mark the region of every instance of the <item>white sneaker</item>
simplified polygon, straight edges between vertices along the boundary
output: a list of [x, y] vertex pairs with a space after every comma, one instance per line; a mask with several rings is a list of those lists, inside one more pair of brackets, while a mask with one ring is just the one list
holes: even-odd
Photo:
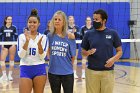
[[8, 75], [8, 77], [9, 81], [13, 81], [13, 77], [10, 75]]
[[8, 81], [7, 75], [2, 75], [0, 78], [1, 81]]
[[77, 79], [79, 77], [75, 74], [74, 73], [74, 78]]
[[76, 71], [74, 71], [74, 78], [77, 79], [78, 77], [76, 73]]
[[82, 78], [85, 79], [85, 74], [82, 74]]
[[82, 78], [85, 79], [85, 72], [86, 71], [82, 70]]

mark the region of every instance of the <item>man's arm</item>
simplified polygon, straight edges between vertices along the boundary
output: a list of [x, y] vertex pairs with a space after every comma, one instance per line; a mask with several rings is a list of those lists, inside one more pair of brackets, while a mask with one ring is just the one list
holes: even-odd
[[96, 51], [95, 47], [94, 49], [93, 47], [92, 49], [87, 51], [84, 49], [82, 49], [82, 55], [87, 56], [94, 54]]
[[115, 55], [109, 59], [107, 61], [105, 65], [105, 67], [111, 67], [114, 63], [115, 62], [120, 59], [121, 55], [122, 57], [123, 50], [122, 52], [122, 47], [120, 46], [116, 48], [116, 55]]

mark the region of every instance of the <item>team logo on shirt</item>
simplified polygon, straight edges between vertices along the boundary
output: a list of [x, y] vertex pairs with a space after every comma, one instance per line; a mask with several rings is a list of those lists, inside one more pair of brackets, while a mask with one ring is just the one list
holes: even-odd
[[68, 29], [68, 31], [72, 33], [73, 32], [72, 29]]
[[110, 35], [106, 35], [106, 39], [111, 39], [113, 37]]
[[86, 31], [88, 30], [84, 31], [84, 34], [88, 32]]
[[13, 32], [13, 30], [4, 30], [4, 32]]

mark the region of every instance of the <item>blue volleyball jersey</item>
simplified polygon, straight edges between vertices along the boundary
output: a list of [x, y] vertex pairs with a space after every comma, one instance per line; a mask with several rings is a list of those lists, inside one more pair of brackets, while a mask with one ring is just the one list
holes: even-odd
[[46, 35], [51, 31], [47, 29], [48, 30], [45, 30], [44, 34]]
[[76, 29], [76, 33], [75, 31], [74, 33], [76, 40], [80, 39], [81, 38], [80, 31], [79, 27], [75, 25], [76, 26], [72, 27], [68, 26], [68, 31], [73, 33], [73, 29], [75, 28]]
[[18, 35], [16, 30], [17, 30], [15, 26], [12, 25], [11, 27], [7, 28], [6, 26], [2, 26], [0, 29], [0, 40], [3, 41], [17, 41], [17, 39]]
[[53, 35], [49, 33], [48, 36], [49, 41], [50, 55], [49, 71], [49, 73], [60, 75], [64, 75], [71, 74], [73, 73], [72, 56], [73, 58], [76, 54], [76, 44], [75, 40], [72, 40], [68, 39], [68, 37], [67, 36], [63, 38], [62, 38], [55, 34]]
[[85, 24], [84, 26], [81, 27], [81, 37], [83, 38], [86, 32], [94, 29], [92, 25], [91, 28], [87, 28]]
[[105, 65], [107, 60], [112, 57], [113, 57], [113, 48], [116, 48], [122, 45], [121, 40], [116, 32], [117, 31], [115, 31], [107, 28], [103, 31], [92, 30], [87, 32], [84, 37], [81, 44], [81, 47], [86, 50], [89, 50], [93, 48], [96, 48], [96, 52], [93, 54], [89, 56], [88, 57], [88, 68], [94, 70], [111, 70], [115, 67], [113, 66], [109, 68], [108, 68], [103, 65]]

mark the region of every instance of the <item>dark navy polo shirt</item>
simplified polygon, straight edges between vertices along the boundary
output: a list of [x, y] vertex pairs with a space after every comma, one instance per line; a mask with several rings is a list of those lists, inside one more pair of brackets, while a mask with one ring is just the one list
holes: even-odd
[[116, 32], [117, 31], [111, 30], [113, 29], [106, 28], [106, 29], [102, 31], [94, 30], [94, 29], [90, 31], [87, 32], [84, 37], [81, 44], [81, 47], [86, 50], [89, 50], [93, 48], [96, 48], [96, 52], [93, 54], [89, 56], [88, 57], [88, 68], [94, 70], [100, 71], [105, 70], [113, 70], [114, 68], [114, 64], [112, 67], [108, 68], [103, 65], [105, 65], [107, 60], [112, 57], [113, 57], [113, 48], [116, 48], [122, 45], [121, 40]]

